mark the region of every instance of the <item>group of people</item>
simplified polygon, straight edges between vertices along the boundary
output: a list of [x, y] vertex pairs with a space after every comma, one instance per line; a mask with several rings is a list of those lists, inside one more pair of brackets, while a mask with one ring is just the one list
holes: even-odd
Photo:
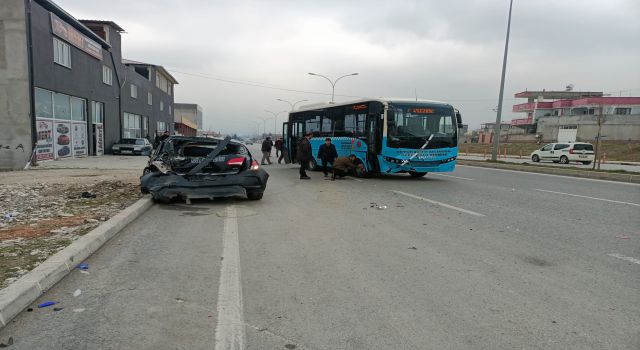
[[[333, 145], [330, 138], [326, 138], [324, 143], [319, 148], [317, 159], [320, 159], [325, 178], [329, 176], [329, 164], [332, 164], [331, 174], [331, 181], [335, 180], [336, 177], [341, 178], [347, 175], [355, 175], [358, 171], [362, 172], [364, 168], [363, 164], [359, 162], [356, 156], [352, 154], [347, 157], [339, 157], [335, 145]], [[312, 148], [309, 140], [313, 137], [313, 133], [308, 133], [297, 143], [296, 158], [300, 163], [300, 179], [306, 180], [310, 179], [306, 172], [309, 168], [309, 165], [313, 158]]]
[[261, 162], [261, 166], [262, 165], [272, 164], [271, 159], [270, 160], [272, 150], [275, 146], [276, 152], [276, 156], [278, 159], [278, 164], [282, 164], [281, 163], [284, 159], [286, 164], [284, 149], [283, 151], [283, 146], [284, 142], [283, 142], [282, 138], [278, 138], [274, 143], [271, 139], [271, 137], [267, 137], [263, 142], [261, 146], [261, 150], [263, 155]]

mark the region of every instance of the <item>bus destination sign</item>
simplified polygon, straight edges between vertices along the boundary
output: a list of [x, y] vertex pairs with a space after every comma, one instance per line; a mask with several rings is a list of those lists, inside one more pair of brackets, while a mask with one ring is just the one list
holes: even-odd
[[434, 114], [435, 112], [436, 111], [432, 108], [414, 108], [413, 110], [412, 108], [412, 113], [417, 114]]

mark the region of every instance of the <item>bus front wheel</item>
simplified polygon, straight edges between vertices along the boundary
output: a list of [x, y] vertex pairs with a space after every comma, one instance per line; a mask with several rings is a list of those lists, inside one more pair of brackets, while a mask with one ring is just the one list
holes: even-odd
[[410, 176], [415, 177], [422, 177], [426, 175], [428, 173], [426, 172], [409, 172]]

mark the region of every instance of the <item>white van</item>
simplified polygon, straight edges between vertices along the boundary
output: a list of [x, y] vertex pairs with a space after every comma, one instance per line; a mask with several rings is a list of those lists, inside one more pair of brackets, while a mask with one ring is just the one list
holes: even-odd
[[580, 162], [587, 165], [594, 161], [594, 148], [592, 144], [579, 142], [568, 142], [564, 143], [553, 143], [547, 144], [541, 148], [531, 153], [531, 158], [533, 162], [548, 161], [552, 161], [555, 163], [567, 164], [571, 162]]

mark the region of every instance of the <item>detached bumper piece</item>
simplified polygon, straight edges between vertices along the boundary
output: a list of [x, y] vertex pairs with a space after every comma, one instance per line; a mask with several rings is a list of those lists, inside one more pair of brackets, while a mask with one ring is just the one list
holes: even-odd
[[141, 191], [144, 193], [150, 193], [154, 200], [167, 203], [179, 199], [184, 200], [189, 204], [192, 199], [210, 199], [236, 197], [247, 197], [250, 199], [260, 199], [266, 187], [267, 180], [269, 176], [264, 170], [260, 169], [247, 174], [248, 171], [232, 175], [195, 175], [165, 174], [158, 172], [147, 173], [141, 177]]

